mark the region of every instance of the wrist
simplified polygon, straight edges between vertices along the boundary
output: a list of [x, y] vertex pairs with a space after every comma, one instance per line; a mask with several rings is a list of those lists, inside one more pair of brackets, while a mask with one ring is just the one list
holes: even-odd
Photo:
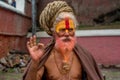
[[39, 65], [39, 61], [36, 61], [32, 60], [31, 64], [32, 68], [37, 68]]

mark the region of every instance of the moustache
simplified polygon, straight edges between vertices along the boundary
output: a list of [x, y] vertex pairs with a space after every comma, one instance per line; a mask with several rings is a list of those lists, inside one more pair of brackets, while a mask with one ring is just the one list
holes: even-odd
[[71, 40], [71, 38], [70, 37], [66, 37], [61, 40], [64, 42], [70, 42]]

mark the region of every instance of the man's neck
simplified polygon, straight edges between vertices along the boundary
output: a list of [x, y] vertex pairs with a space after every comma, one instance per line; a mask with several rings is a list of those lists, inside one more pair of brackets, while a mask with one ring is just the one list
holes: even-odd
[[68, 61], [70, 58], [73, 52], [72, 50], [68, 51], [70, 50], [61, 50], [63, 51], [57, 50], [58, 53], [62, 56], [65, 61]]

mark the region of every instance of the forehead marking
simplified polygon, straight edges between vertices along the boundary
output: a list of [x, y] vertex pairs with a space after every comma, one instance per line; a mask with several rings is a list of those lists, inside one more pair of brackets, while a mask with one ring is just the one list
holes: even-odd
[[68, 29], [70, 28], [69, 23], [69, 19], [67, 17], [65, 20], [65, 28]]

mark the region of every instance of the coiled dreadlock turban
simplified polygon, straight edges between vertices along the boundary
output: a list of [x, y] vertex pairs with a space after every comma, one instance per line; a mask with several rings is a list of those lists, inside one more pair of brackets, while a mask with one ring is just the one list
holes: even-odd
[[54, 21], [55, 21], [57, 16], [62, 12], [72, 12], [73, 14], [73, 11], [71, 7], [64, 1], [54, 1], [48, 4], [47, 5], [41, 13], [40, 18], [39, 16], [39, 20], [41, 27], [45, 28], [44, 29], [48, 34], [48, 35], [52, 36], [52, 32], [51, 28], [53, 28]]

